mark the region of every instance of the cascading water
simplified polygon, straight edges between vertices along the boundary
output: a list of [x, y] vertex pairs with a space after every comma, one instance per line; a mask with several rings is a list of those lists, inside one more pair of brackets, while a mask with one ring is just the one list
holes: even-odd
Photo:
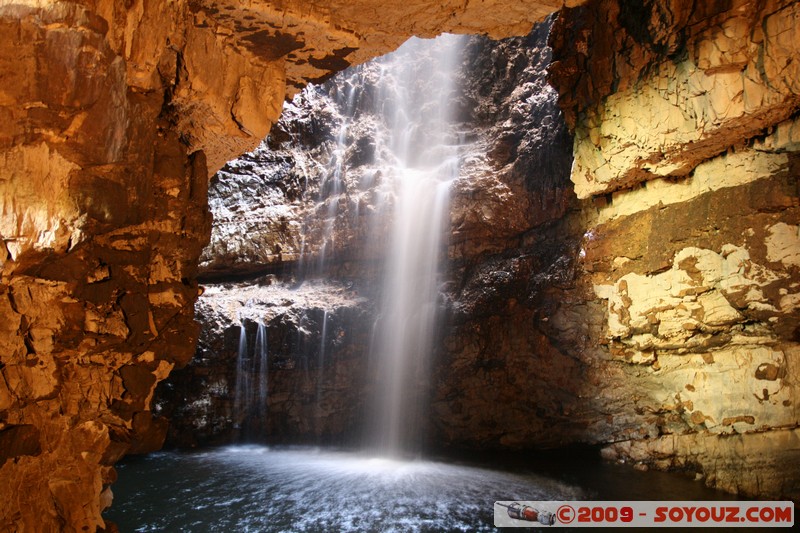
[[[453, 80], [465, 38], [460, 36], [444, 35], [433, 41], [413, 38], [395, 52], [377, 61], [377, 68], [350, 70], [332, 89], [333, 106], [328, 109], [338, 121], [332, 148], [321, 156], [319, 192], [316, 205], [304, 223], [303, 251], [315, 259], [301, 257], [298, 273], [300, 285], [310, 279], [328, 276], [334, 260], [360, 259], [336, 240], [340, 229], [351, 226], [343, 235], [364, 235], [365, 242], [360, 243], [365, 262], [376, 261], [384, 267], [375, 287], [366, 289], [375, 297], [378, 314], [370, 344], [368, 384], [375, 392], [368, 400], [366, 446], [382, 454], [395, 455], [418, 447], [428, 385], [428, 365], [436, 328], [439, 261], [443, 254], [444, 222], [448, 212], [450, 182], [458, 176], [463, 140], [454, 126], [452, 107], [456, 86]], [[309, 379], [308, 366], [315, 364], [310, 352], [317, 348], [316, 402], [322, 402], [328, 314], [323, 310], [319, 344], [308, 342], [312, 321], [304, 314], [299, 321], [295, 356]], [[369, 139], [370, 150], [352, 145], [359, 135]], [[319, 244], [306, 249], [306, 237]], [[362, 213], [362, 202], [368, 209]]]
[[237, 355], [235, 383], [233, 416], [235, 425], [240, 426], [242, 421], [246, 416], [249, 405], [251, 376], [250, 375], [250, 360], [248, 350], [247, 335], [244, 320], [240, 325], [240, 331]]
[[344, 110], [344, 118], [340, 125], [336, 140], [336, 144], [332, 156], [332, 168], [323, 173], [320, 185], [320, 201], [325, 204], [325, 220], [323, 230], [323, 241], [319, 253], [318, 271], [322, 273], [325, 269], [326, 262], [335, 251], [336, 244], [335, 231], [336, 220], [339, 213], [339, 199], [344, 190], [343, 174], [345, 169], [345, 155], [347, 147], [347, 132], [354, 113], [355, 88], [351, 85], [345, 92], [344, 102], [338, 102], [340, 107]]
[[[370, 360], [373, 364], [372, 378], [375, 394], [369, 427], [368, 445], [390, 455], [414, 450], [419, 443], [429, 371], [428, 366], [436, 324], [439, 263], [442, 252], [444, 219], [448, 211], [449, 183], [458, 176], [459, 143], [452, 122], [453, 71], [461, 53], [462, 37], [442, 35], [433, 48], [422, 40], [412, 39], [385, 60], [379, 85], [380, 102], [386, 126], [385, 135], [376, 135], [377, 154], [393, 179], [393, 202], [391, 230], [386, 257], [386, 267], [382, 284], [380, 308]], [[430, 53], [426, 62], [418, 60]]]
[[322, 384], [324, 379], [325, 357], [327, 337], [328, 319], [328, 312], [326, 308], [323, 313], [320, 343], [319, 348], [317, 365], [318, 369], [317, 382], [316, 400], [318, 411], [321, 407], [322, 397]]
[[261, 428], [262, 433], [266, 423], [268, 396], [268, 358], [267, 329], [265, 324], [258, 322], [253, 352], [249, 351], [248, 339], [244, 320], [241, 321], [239, 343], [237, 354], [233, 417], [234, 423], [240, 430], [242, 436], [249, 438], [253, 436], [253, 427]]
[[258, 382], [258, 397], [255, 416], [262, 428], [266, 426], [266, 421], [268, 401], [268, 353], [267, 330], [265, 323], [259, 322], [257, 331], [255, 347], [255, 353], [258, 358], [257, 380]]

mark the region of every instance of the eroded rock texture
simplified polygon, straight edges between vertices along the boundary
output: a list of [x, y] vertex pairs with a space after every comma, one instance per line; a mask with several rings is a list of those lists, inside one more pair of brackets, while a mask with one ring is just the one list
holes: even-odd
[[102, 528], [101, 507], [110, 503], [114, 461], [127, 452], [157, 449], [163, 439], [164, 421], [153, 421], [149, 404], [156, 382], [191, 358], [197, 331], [191, 307], [197, 295], [196, 262], [211, 226], [206, 204], [207, 168], [203, 152], [190, 154], [162, 113], [163, 93], [132, 89], [126, 61], [111, 38], [109, 22], [94, 11], [75, 4], [7, 5], [0, 7], [3, 132], [0, 136], [0, 195], [3, 206], [0, 218], [2, 280], [0, 284], [0, 473], [0, 529], [7, 531], [70, 531]]
[[[609, 412], [609, 456], [659, 467], [697, 471], [709, 485], [751, 496], [798, 495], [798, 315], [796, 303], [800, 272], [794, 259], [799, 250], [796, 121], [799, 95], [792, 69], [797, 57], [796, 2], [718, 3], [701, 6], [675, 0], [667, 3], [645, 3], [634, 9], [620, 2], [598, 2], [564, 13], [550, 37], [555, 59], [550, 76], [575, 135], [573, 177], [578, 197], [593, 199], [583, 209], [585, 231], [581, 243], [575, 287], [593, 294], [562, 296], [549, 320], [549, 336], [561, 343], [575, 342], [576, 322], [588, 323], [589, 342], [580, 350], [606, 383], [620, 383], [601, 390], [587, 405], [614, 400], [618, 407]], [[596, 10], [606, 14], [598, 18], [587, 14]]]
[[800, 8], [794, 1], [749, 2], [742, 0], [698, 4], [689, 1], [649, 2], [634, 5], [613, 0], [593, 2], [561, 17], [551, 42], [557, 58], [550, 75], [561, 96], [560, 102], [575, 133], [575, 165], [572, 171], [576, 194], [582, 198], [632, 187], [641, 182], [662, 177], [688, 177], [699, 164], [742, 143], [763, 135], [766, 130], [792, 118], [800, 104], [800, 88], [796, 60], [800, 38], [797, 22]]
[[562, 2], [519, 2], [500, 10], [494, 2], [380, 2], [236, 2], [137, 0], [57, 1], [26, 0], [0, 2], [0, 196], [3, 206], [0, 218], [0, 463], [0, 529], [7, 531], [89, 531], [104, 527], [101, 509], [110, 503], [114, 463], [123, 453], [158, 448], [164, 424], [151, 418], [150, 403], [155, 384], [191, 357], [197, 336], [192, 307], [197, 295], [197, 261], [210, 230], [206, 201], [207, 179], [228, 160], [257, 145], [277, 117], [285, 97], [307, 82], [389, 50], [414, 33], [432, 35], [442, 31], [485, 32], [498, 36], [526, 32], [533, 22], [560, 6]]
[[[291, 405], [269, 395], [269, 440], [359, 442], [363, 405], [371, 384], [363, 381], [370, 348], [368, 331], [374, 320], [380, 257], [369, 247], [386, 239], [391, 210], [380, 202], [392, 197], [379, 176], [389, 170], [375, 167], [375, 134], [384, 135], [375, 116], [379, 65], [371, 65], [298, 96], [272, 132], [267, 145], [222, 169], [212, 184], [211, 208], [221, 215], [204, 256], [203, 275], [213, 281], [226, 272], [233, 279], [259, 268], [289, 282], [322, 276], [337, 279], [352, 292], [348, 306], [316, 304], [306, 310], [309, 318], [301, 319], [305, 298], [276, 287], [229, 284], [201, 298], [200, 311], [210, 322], [208, 347], [203, 341], [196, 363], [175, 375], [158, 394], [166, 412], [183, 402], [195, 409], [193, 417], [173, 413], [172, 444], [192, 445], [198, 429], [202, 439], [218, 442], [235, 436], [238, 422], [229, 399], [233, 395], [240, 315], [267, 323], [271, 338], [283, 338], [292, 327], [310, 350], [275, 340], [270, 369], [287, 371], [270, 374], [271, 389], [291, 390]], [[560, 353], [544, 329], [536, 325], [562, 294], [557, 287], [574, 288], [577, 256], [584, 228], [569, 182], [572, 142], [544, 73], [550, 57], [545, 43], [550, 25], [542, 25], [527, 37], [494, 43], [485, 39], [470, 39], [464, 51], [454, 103], [464, 146], [460, 177], [453, 182], [447, 248], [450, 267], [441, 296], [446, 321], [439, 338], [426, 439], [429, 446], [497, 449], [593, 442], [610, 438], [610, 423], [591, 436], [584, 426], [601, 418], [602, 405], [583, 409], [580, 400], [593, 370], [573, 360], [575, 353]], [[335, 323], [340, 310], [359, 308], [363, 323], [353, 322], [341, 332], [341, 342], [325, 352], [332, 368], [318, 363], [324, 341], [320, 316], [327, 309]], [[276, 327], [272, 289], [295, 311]], [[210, 375], [227, 376], [209, 389], [226, 391], [210, 395], [192, 385]], [[350, 399], [333, 411], [328, 397], [341, 393]], [[331, 185], [330, 176], [342, 165], [346, 166], [340, 186]], [[282, 208], [280, 226], [263, 213]], [[586, 411], [579, 420], [565, 420], [565, 415]], [[326, 249], [329, 255], [323, 271], [319, 259]], [[518, 413], [526, 413], [526, 424], [518, 424]], [[247, 189], [258, 192], [241, 202]], [[196, 420], [205, 420], [203, 428], [193, 428]], [[561, 422], [557, 430], [547, 430], [556, 420]], [[602, 315], [600, 302], [593, 306]]]
[[[202, 415], [194, 417], [173, 413], [172, 444], [192, 444], [191, 419], [209, 419], [209, 439], [219, 441], [241, 432], [234, 427], [261, 423], [251, 418], [244, 421], [224, 399], [213, 406], [191, 384], [211, 373], [229, 376], [220, 385], [220, 398], [234, 396], [240, 315], [267, 324], [267, 335], [276, 340], [291, 337], [293, 341], [271, 340], [271, 390], [287, 389], [288, 402], [269, 394], [268, 439], [359, 443], [363, 438], [365, 401], [374, 385], [365, 380], [383, 272], [398, 178], [388, 137], [393, 114], [379, 98], [396, 84], [395, 73], [384, 76], [388, 59], [355, 68], [320, 87], [309, 88], [285, 106], [285, 113], [261, 148], [224, 167], [212, 181], [210, 202], [217, 221], [201, 264], [203, 280], [224, 282], [199, 301], [203, 321], [208, 320], [209, 342], [202, 341], [198, 360], [160, 389], [158, 402], [167, 413], [185, 397]], [[536, 69], [528, 57], [540, 53], [536, 47], [524, 53], [509, 43], [490, 58], [491, 47], [486, 39], [469, 41], [464, 52], [465, 59], [458, 71], [459, 83], [448, 97], [457, 109], [452, 143], [461, 138], [464, 178], [455, 182], [449, 233], [453, 233], [453, 256], [476, 255], [488, 246], [503, 249], [502, 239], [512, 239], [537, 216], [525, 192], [526, 175], [519, 171], [514, 179], [497, 177], [495, 169], [505, 167], [509, 176], [518, 156], [507, 153], [513, 136], [534, 138], [547, 130], [538, 127], [525, 135], [508, 125], [495, 128], [490, 117], [505, 109], [516, 80], [523, 79]], [[435, 52], [417, 42], [411, 65], [404, 66], [401, 73], [417, 80], [417, 71], [429, 68]], [[545, 87], [542, 71], [538, 86], [529, 83], [513, 100], [524, 100]], [[421, 98], [439, 86], [421, 87], [416, 84], [409, 98]], [[569, 139], [562, 127], [562, 158], [569, 162]], [[252, 274], [269, 275], [245, 284], [230, 282]], [[505, 136], [497, 154], [487, 155], [501, 131]], [[544, 117], [518, 113], [517, 120], [534, 123]], [[275, 307], [293, 309], [275, 320]], [[477, 92], [491, 90], [494, 104]], [[553, 90], [549, 90], [551, 110], [556, 113]], [[307, 302], [308, 291], [316, 295], [311, 308]], [[538, 42], [541, 47], [546, 31], [539, 29]], [[560, 180], [566, 186], [568, 173], [561, 171]], [[512, 62], [505, 54], [511, 50], [515, 55]], [[481, 70], [496, 63], [492, 72]]]
[[[171, 420], [167, 440], [169, 446], [190, 447], [244, 441], [281, 443], [350, 444], [358, 442], [363, 414], [366, 372], [365, 357], [370, 342], [372, 306], [352, 285], [334, 282], [309, 282], [299, 287], [287, 286], [268, 276], [259, 283], [211, 285], [197, 303], [197, 318], [203, 325], [196, 354], [190, 366], [174, 373], [157, 391], [154, 409]], [[264, 326], [268, 364], [268, 392], [266, 405], [259, 405], [257, 397], [259, 378], [249, 359], [260, 356], [257, 345], [259, 323]], [[251, 372], [249, 398], [241, 383], [243, 370]], [[245, 330], [246, 346], [242, 355], [242, 326]]]

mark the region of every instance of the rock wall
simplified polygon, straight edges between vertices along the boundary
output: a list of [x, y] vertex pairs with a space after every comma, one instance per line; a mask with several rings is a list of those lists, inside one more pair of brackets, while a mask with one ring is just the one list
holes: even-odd
[[[108, 20], [92, 9], [72, 3], [27, 3], [0, 6], [1, 133], [0, 138], [0, 237], [0, 464], [0, 531], [89, 531], [105, 525], [99, 511], [110, 503], [115, 461], [126, 453], [160, 448], [166, 421], [153, 421], [149, 403], [156, 383], [192, 357], [197, 330], [191, 307], [197, 295], [197, 258], [211, 230], [206, 198], [208, 168], [202, 151], [190, 153], [163, 114], [163, 93], [141, 90], [131, 82], [131, 71]], [[161, 80], [154, 64], [151, 81]]]
[[[475, 38], [467, 43], [454, 101], [465, 146], [461, 177], [452, 184], [448, 245], [449, 269], [442, 294], [445, 323], [440, 336], [426, 440], [429, 447], [503, 448], [560, 445], [609, 439], [613, 428], [608, 424], [603, 435], [588, 436], [584, 426], [604, 418], [599, 407], [588, 408], [581, 421], [564, 421], [564, 413], [583, 410], [580, 399], [587, 384], [574, 376], [594, 373], [558, 350], [536, 324], [555, 303], [545, 299], [561, 286], [574, 287], [577, 257], [583, 232], [583, 216], [569, 182], [572, 142], [557, 106], [557, 93], [546, 84], [545, 69], [551, 58], [546, 43], [550, 25], [541, 25], [527, 37], [494, 42]], [[172, 419], [169, 445], [237, 439], [236, 420], [230, 405], [239, 329], [237, 313], [249, 314], [268, 324], [271, 336], [285, 336], [274, 325], [271, 289], [294, 310], [295, 318], [281, 323], [314, 348], [310, 355], [280, 342], [270, 369], [278, 370], [287, 357], [307, 361], [305, 370], [299, 362], [294, 371], [270, 374], [270, 389], [292, 390], [294, 422], [287, 424], [286, 407], [269, 395], [269, 441], [320, 442], [321, 438], [351, 443], [361, 439], [358, 403], [320, 416], [319, 398], [313, 394], [330, 374], [316, 363], [321, 343], [320, 310], [327, 308], [333, 317], [340, 306], [318, 303], [306, 311], [317, 318], [299, 324], [305, 300], [276, 287], [322, 277], [349, 287], [362, 299], [342, 308], [358, 308], [367, 321], [344, 330], [343, 359], [359, 363], [337, 367], [335, 377], [349, 369], [346, 395], [353, 401], [369, 397], [362, 369], [368, 365], [368, 331], [373, 316], [380, 262], [369, 244], [387, 239], [388, 211], [382, 226], [372, 226], [354, 213], [379, 212], [380, 180], [369, 181], [376, 171], [370, 148], [376, 129], [375, 100], [378, 65], [366, 65], [297, 96], [262, 148], [225, 167], [212, 182], [211, 205], [217, 221], [204, 257], [202, 278], [219, 282], [224, 272], [231, 281], [260, 271], [276, 281], [275, 287], [256, 288], [266, 278], [245, 283], [223, 283], [199, 300], [207, 334], [192, 365], [174, 374], [157, 394], [157, 403]], [[319, 269], [319, 257], [325, 241], [321, 227], [331, 228], [337, 244], [324, 270]], [[333, 169], [342, 163], [346, 166], [340, 191], [322, 190]], [[214, 398], [194, 385], [212, 375], [227, 376], [223, 383], [210, 385]], [[346, 93], [355, 86], [353, 117], [345, 119]], [[340, 431], [324, 436], [308, 425], [311, 419]], [[516, 413], [533, 411], [542, 419], [518, 425]], [[280, 229], [263, 214], [269, 209], [282, 209]], [[557, 382], [529, 378], [543, 371]], [[302, 240], [307, 256], [303, 263], [298, 258]], [[564, 427], [556, 431], [543, 431], [555, 422]], [[349, 120], [341, 147], [342, 125]], [[335, 361], [339, 356], [335, 349], [327, 354]], [[559, 405], [568, 398], [573, 407]], [[593, 301], [598, 314], [604, 308]]]
[[[168, 444], [184, 446], [199, 442], [226, 442], [243, 436], [236, 426], [261, 424], [251, 418], [244, 422], [232, 410], [240, 315], [265, 323], [272, 338], [294, 337], [293, 342], [271, 342], [270, 390], [286, 390], [290, 403], [271, 394], [268, 401], [268, 441], [360, 443], [363, 439], [364, 405], [374, 384], [365, 379], [369, 360], [371, 332], [376, 315], [395, 194], [391, 153], [375, 139], [388, 138], [392, 114], [377, 97], [392, 86], [393, 77], [381, 78], [390, 57], [354, 68], [318, 87], [309, 87], [284, 107], [286, 111], [259, 149], [227, 165], [212, 179], [210, 202], [216, 223], [201, 262], [201, 277], [211, 290], [197, 304], [204, 331], [196, 359], [189, 367], [176, 373], [157, 393], [156, 402], [172, 420]], [[509, 114], [507, 102], [516, 82], [527, 77], [541, 65], [531, 63], [529, 55], [538, 57], [539, 49], [524, 50], [519, 40], [494, 51], [487, 38], [469, 40], [451, 99], [457, 108], [456, 130], [463, 139], [464, 178], [455, 182], [451, 225], [454, 247], [475, 253], [473, 242], [484, 239], [478, 246], [500, 249], [536, 216], [525, 193], [527, 175], [517, 170], [514, 180], [498, 178], [493, 169], [506, 165], [510, 177], [516, 160], [532, 155], [486, 155], [492, 137], [504, 131], [503, 150], [523, 136], [543, 135], [545, 128], [493, 127], [498, 111]], [[567, 186], [570, 139], [561, 127], [561, 183]], [[434, 52], [420, 45], [409, 69], [427, 69]], [[213, 387], [214, 399], [194, 384], [211, 374], [228, 376]], [[512, 98], [516, 103], [536, 93], [545, 86], [543, 70], [534, 84]], [[486, 218], [490, 202], [494, 209], [507, 211], [513, 206], [513, 217]], [[338, 334], [328, 331], [323, 341], [324, 315], [329, 325], [346, 324]], [[544, 117], [518, 112], [518, 118], [530, 125]], [[493, 103], [477, 92], [494, 86]], [[539, 29], [534, 40], [543, 45], [547, 27]], [[276, 319], [275, 306], [293, 310]], [[334, 395], [345, 390], [350, 402], [339, 401]], [[476, 210], [476, 198], [487, 204], [482, 212]], [[551, 89], [551, 111], [559, 114]], [[197, 420], [207, 421], [207, 428], [196, 428]], [[483, 72], [487, 64], [497, 63], [495, 70]], [[316, 295], [308, 308], [307, 291]], [[197, 408], [183, 409], [181, 402]], [[513, 62], [505, 55], [514, 52]]]
[[[196, 306], [196, 318], [203, 324], [196, 354], [190, 365], [175, 372], [158, 387], [154, 400], [154, 411], [171, 420], [166, 442], [170, 446], [191, 447], [238, 442], [304, 443], [349, 445], [359, 441], [363, 416], [366, 372], [365, 357], [370, 343], [372, 305], [351, 286], [331, 281], [308, 282], [299, 287], [285, 285], [270, 276], [257, 283], [210, 285]], [[255, 357], [258, 323], [264, 325], [268, 358], [267, 404], [259, 407], [257, 399], [240, 398], [237, 409], [237, 380], [248, 365], [239, 366], [241, 357]], [[246, 352], [240, 355], [242, 326], [246, 332]]]
[[[791, 71], [797, 55], [796, 2], [757, 3], [729, 2], [700, 6], [674, 0], [667, 3], [646, 3], [634, 9], [615, 2], [597, 2], [562, 14], [551, 35], [555, 61], [549, 74], [575, 135], [572, 177], [578, 197], [587, 198], [576, 283], [592, 306], [584, 308], [563, 297], [549, 319], [549, 337], [563, 344], [573, 337], [576, 319], [592, 324], [586, 353], [595, 353], [595, 364], [626, 376], [590, 403], [616, 397], [615, 388], [624, 386], [625, 408], [608, 416], [613, 427], [606, 456], [651, 466], [695, 471], [708, 485], [750, 496], [798, 495], [798, 316], [796, 304], [800, 273], [794, 257], [800, 252], [797, 143], [794, 136], [800, 94]], [[603, 380], [615, 382], [603, 369]]]
[[800, 12], [797, 3], [790, 0], [757, 3], [735, 0], [697, 5], [691, 1], [645, 2], [635, 8], [613, 0], [594, 2], [560, 18], [552, 41], [557, 59], [551, 70], [551, 79], [559, 91], [561, 104], [575, 135], [575, 166], [572, 176], [580, 199], [633, 187], [642, 182], [663, 177], [687, 177], [700, 164], [792, 118], [800, 103], [796, 58], [800, 44], [795, 23]]
[[197, 261], [210, 232], [206, 198], [208, 178], [228, 160], [257, 145], [279, 114], [284, 98], [306, 83], [396, 47], [411, 34], [433, 35], [443, 31], [483, 32], [498, 36], [527, 32], [532, 23], [561, 6], [562, 2], [526, 1], [498, 10], [494, 2], [381, 2], [279, 2], [118, 0], [5, 0], [0, 3], [0, 196], [3, 206], [0, 218], [0, 460], [0, 529], [7, 531], [89, 531], [105, 527], [100, 512], [111, 500], [112, 464], [124, 453], [157, 448], [164, 424], [151, 418], [150, 402], [155, 384], [191, 357], [197, 333], [192, 307], [197, 295]]
[[[752, 497], [797, 497], [799, 488], [798, 455], [797, 293], [800, 277], [794, 258], [800, 251], [797, 184], [796, 91], [771, 82], [769, 69], [757, 77], [764, 92], [778, 91], [769, 105], [758, 106], [754, 121], [722, 117], [699, 128], [694, 121], [675, 128], [676, 114], [691, 115], [716, 103], [696, 98], [691, 84], [676, 82], [677, 72], [691, 71], [694, 81], [737, 94], [728, 74], [753, 68], [751, 61], [718, 69], [724, 58], [704, 59], [709, 46], [728, 51], [727, 25], [745, 24], [753, 41], [746, 47], [753, 62], [774, 51], [792, 26], [794, 4], [719, 6], [707, 13], [679, 2], [648, 4], [634, 15], [656, 26], [643, 33], [623, 7], [604, 1], [561, 12], [549, 36], [554, 55], [548, 78], [558, 92], [565, 119], [575, 129], [571, 178], [580, 201], [570, 200], [571, 191], [536, 164], [524, 164], [535, 187], [502, 200], [494, 211], [488, 193], [469, 206], [475, 212], [498, 213], [482, 222], [515, 220], [515, 202], [525, 202], [536, 215], [509, 240], [491, 238], [492, 231], [465, 231], [470, 247], [458, 247], [459, 231], [454, 234], [452, 282], [447, 292], [452, 317], [439, 363], [433, 421], [435, 440], [449, 446], [486, 449], [553, 447], [582, 443], [605, 445], [605, 457], [655, 468], [685, 471], [714, 487]], [[542, 97], [521, 116], [534, 116], [549, 108]], [[672, 170], [651, 165], [654, 153], [672, 160]], [[651, 87], [661, 88], [664, 102], [652, 100]], [[516, 141], [520, 153], [540, 145]], [[507, 102], [512, 116], [520, 102], [511, 99]], [[511, 184], [515, 174], [496, 173]], [[784, 63], [797, 55], [788, 51]], [[558, 143], [547, 142], [556, 154]]]

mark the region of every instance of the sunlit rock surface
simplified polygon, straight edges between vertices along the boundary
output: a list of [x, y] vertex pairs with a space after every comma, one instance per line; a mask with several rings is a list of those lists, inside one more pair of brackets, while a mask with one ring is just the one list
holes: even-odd
[[793, 117], [800, 105], [800, 86], [796, 59], [800, 46], [799, 21], [800, 5], [790, 0], [755, 3], [743, 0], [699, 4], [687, 1], [629, 3], [607, 0], [584, 5], [560, 18], [551, 40], [557, 58], [550, 75], [559, 92], [568, 122], [575, 131], [575, 163], [572, 171], [576, 194], [581, 198], [633, 187], [641, 182], [667, 176], [679, 178], [689, 177], [697, 165], [732, 148], [762, 136], [769, 129]]
[[796, 119], [799, 101], [795, 77], [789, 73], [797, 58], [796, 2], [690, 6], [688, 2], [645, 3], [635, 8], [608, 0], [563, 13], [550, 36], [555, 61], [549, 73], [575, 137], [572, 177], [578, 197], [585, 198], [575, 286], [578, 292], [562, 293], [548, 319], [549, 335], [565, 346], [576, 343], [583, 359], [593, 353], [591, 374], [603, 381], [582, 406], [609, 404], [606, 429], [593, 422], [589, 431], [608, 434], [607, 456], [647, 466], [692, 471], [709, 485], [750, 496], [796, 496], [800, 490], [796, 429], [798, 425], [798, 293], [800, 273], [793, 259], [798, 251], [798, 169]]

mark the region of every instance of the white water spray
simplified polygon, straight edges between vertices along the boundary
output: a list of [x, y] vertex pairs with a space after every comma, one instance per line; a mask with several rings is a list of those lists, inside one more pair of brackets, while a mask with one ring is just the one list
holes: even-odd
[[268, 409], [268, 358], [267, 329], [265, 324], [259, 322], [252, 354], [249, 350], [248, 339], [244, 319], [240, 326], [239, 343], [237, 353], [233, 415], [234, 425], [239, 428], [245, 437], [252, 436], [253, 421], [257, 427], [265, 428]]
[[247, 336], [244, 322], [242, 321], [240, 325], [240, 331], [238, 348], [235, 380], [234, 403], [234, 409], [233, 413], [234, 425], [239, 426], [246, 415], [250, 381], [249, 372], [249, 360], [248, 353]]
[[256, 375], [258, 386], [258, 396], [256, 408], [256, 414], [257, 418], [262, 425], [266, 423], [268, 400], [268, 354], [267, 329], [264, 323], [259, 322], [258, 325], [255, 347], [255, 354], [258, 358], [258, 367]]
[[418, 445], [423, 424], [425, 399], [429, 388], [429, 363], [437, 321], [437, 305], [439, 266], [443, 250], [444, 221], [449, 209], [449, 183], [459, 175], [459, 137], [453, 129], [452, 105], [453, 72], [461, 52], [461, 37], [445, 35], [433, 42], [413, 38], [385, 60], [379, 92], [387, 133], [376, 136], [377, 151], [393, 181], [393, 202], [391, 231], [381, 294], [380, 313], [370, 359], [374, 366], [372, 375], [375, 394], [369, 432], [369, 444], [385, 454], [393, 455], [414, 450]]

